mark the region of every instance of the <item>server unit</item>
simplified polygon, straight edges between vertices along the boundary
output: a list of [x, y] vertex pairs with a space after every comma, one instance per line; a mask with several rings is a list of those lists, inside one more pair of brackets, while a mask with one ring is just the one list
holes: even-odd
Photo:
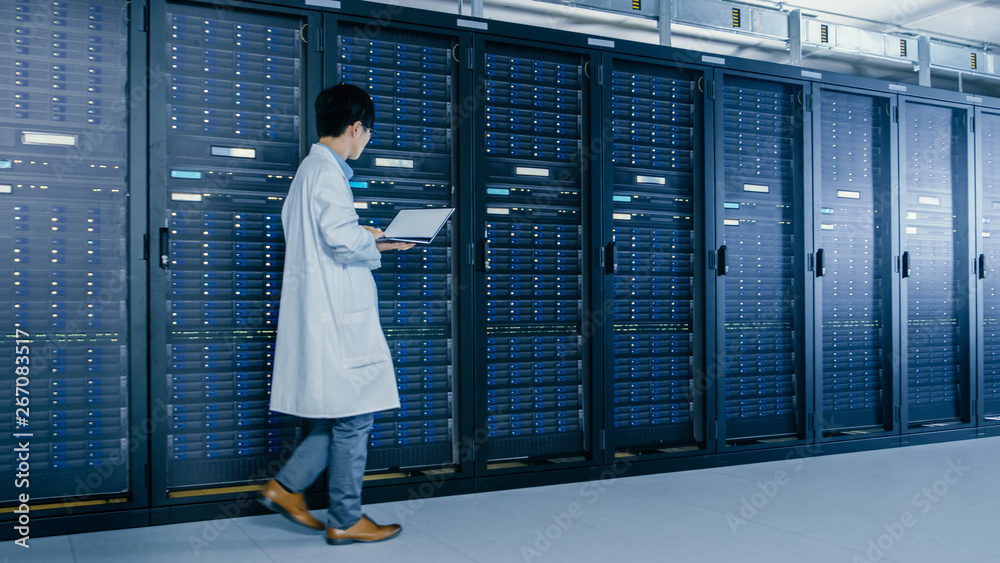
[[[130, 501], [133, 487], [129, 439], [133, 422], [130, 375], [131, 348], [145, 346], [130, 336], [127, 304], [132, 274], [126, 250], [129, 239], [128, 143], [126, 89], [129, 48], [128, 12], [116, 1], [73, 2], [59, 0], [47, 2], [4, 1], [0, 33], [10, 41], [0, 63], [6, 77], [0, 89], [5, 100], [0, 127], [0, 244], [6, 251], [0, 273], [5, 285], [0, 301], [6, 322], [0, 356], [6, 400], [0, 442], [7, 453], [0, 460], [0, 471], [9, 476], [0, 487], [0, 503], [18, 505], [18, 497], [26, 494], [34, 506], [56, 510], [71, 502], [77, 507]], [[14, 517], [8, 507], [2, 517]]]
[[903, 99], [900, 104], [900, 233], [902, 254], [900, 258], [902, 328], [902, 363], [905, 376], [904, 419], [909, 429], [924, 429], [969, 422], [971, 398], [970, 381], [971, 352], [970, 329], [970, 250], [969, 243], [970, 115], [967, 108], [926, 102], [921, 100]]
[[716, 165], [723, 201], [717, 216], [721, 217], [721, 239], [716, 258], [716, 271], [722, 282], [720, 327], [723, 331], [717, 361], [724, 366], [716, 383], [721, 401], [719, 411], [726, 445], [804, 438], [805, 348], [803, 225], [803, 89], [801, 85], [738, 75], [725, 75], [721, 82], [720, 104], [721, 138], [716, 139], [717, 153], [722, 157]]
[[[363, 222], [384, 229], [399, 209], [455, 206], [455, 133], [454, 108], [457, 90], [456, 40], [448, 37], [381, 28], [375, 33], [362, 24], [342, 23], [337, 40], [337, 79], [367, 89], [375, 101], [376, 121], [371, 141], [359, 160], [350, 163], [356, 174], [350, 183], [356, 199], [355, 206]], [[401, 405], [397, 410], [377, 413], [369, 444], [368, 468], [373, 471], [449, 466], [457, 461], [455, 381], [456, 371], [455, 273], [456, 221], [452, 218], [432, 242], [403, 251], [382, 253], [382, 267], [373, 272], [378, 287], [381, 323], [389, 342], [395, 366]]]
[[166, 430], [154, 440], [154, 484], [157, 495], [183, 499], [194, 490], [209, 494], [213, 489], [256, 483], [271, 476], [270, 463], [294, 447], [301, 435], [300, 420], [269, 411], [269, 391], [283, 267], [284, 248], [280, 215], [283, 199], [302, 154], [306, 67], [302, 17], [240, 9], [219, 11], [203, 5], [170, 3], [158, 14], [167, 33], [161, 47], [167, 66], [165, 98], [154, 98], [164, 131], [165, 161], [150, 172], [166, 189], [153, 204], [154, 221], [162, 208], [163, 224], [157, 229], [159, 250], [157, 263], [163, 294], [151, 303], [164, 309], [152, 317], [163, 325], [154, 327], [154, 377], [151, 387], [154, 400], [161, 397], [167, 412]]
[[981, 414], [989, 423], [1000, 421], [1000, 300], [999, 273], [996, 265], [1000, 263], [1000, 214], [1000, 113], [982, 110], [975, 116], [978, 125], [976, 158], [979, 183], [979, 219], [976, 223], [978, 229], [976, 233], [979, 253], [976, 265], [980, 303], [979, 307], [982, 330], [980, 342], [981, 358], [979, 368], [982, 390]]
[[703, 317], [697, 314], [704, 296], [704, 275], [696, 275], [695, 258], [704, 246], [698, 210], [704, 209], [703, 158], [702, 152], [703, 96], [696, 84], [704, 82], [704, 73], [609, 57], [604, 64], [610, 69], [610, 92], [605, 95], [611, 130], [610, 149], [605, 155], [610, 168], [610, 219], [612, 240], [604, 271], [612, 276], [613, 313], [610, 379], [614, 380], [609, 402], [613, 404], [608, 429], [615, 449], [636, 452], [693, 448], [700, 439], [705, 404], [694, 375], [703, 368], [698, 337], [704, 334]]
[[894, 430], [895, 402], [892, 295], [896, 277], [893, 268], [893, 200], [894, 174], [892, 110], [896, 107], [888, 97], [822, 87], [816, 94], [820, 111], [814, 112], [813, 125], [817, 132], [814, 150], [816, 189], [814, 224], [814, 272], [816, 292], [817, 354], [815, 363], [817, 430], [825, 437], [853, 437]]
[[487, 429], [489, 439], [483, 447], [486, 460], [501, 468], [505, 460], [572, 458], [588, 449], [587, 432], [589, 369], [583, 332], [583, 309], [588, 288], [583, 276], [588, 262], [584, 256], [584, 205], [590, 200], [582, 153], [587, 131], [588, 82], [583, 55], [484, 40], [477, 45], [478, 79], [486, 97], [479, 114], [479, 168], [476, 196], [482, 198], [481, 265], [485, 278], [484, 305], [478, 309], [481, 329], [478, 334], [482, 363], [476, 374], [477, 400], [485, 408], [476, 421]]

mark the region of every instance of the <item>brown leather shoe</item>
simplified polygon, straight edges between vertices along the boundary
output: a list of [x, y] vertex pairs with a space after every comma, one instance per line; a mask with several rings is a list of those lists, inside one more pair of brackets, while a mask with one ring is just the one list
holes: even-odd
[[361, 520], [350, 528], [343, 530], [327, 527], [327, 544], [332, 545], [343, 545], [355, 542], [377, 542], [387, 540], [399, 535], [402, 528], [399, 524], [385, 525], [378, 525], [363, 514]]
[[273, 479], [266, 484], [257, 500], [261, 504], [271, 510], [280, 513], [292, 521], [313, 529], [320, 530], [324, 528], [323, 524], [309, 513], [303, 494], [294, 494], [287, 491], [275, 480]]

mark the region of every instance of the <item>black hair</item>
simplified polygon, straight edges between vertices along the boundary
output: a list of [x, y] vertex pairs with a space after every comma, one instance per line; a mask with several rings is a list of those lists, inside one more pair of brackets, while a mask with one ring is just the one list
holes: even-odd
[[328, 136], [336, 137], [341, 135], [349, 126], [358, 121], [370, 129], [374, 126], [375, 113], [374, 104], [369, 94], [359, 87], [344, 82], [319, 92], [315, 102], [317, 134], [320, 138]]

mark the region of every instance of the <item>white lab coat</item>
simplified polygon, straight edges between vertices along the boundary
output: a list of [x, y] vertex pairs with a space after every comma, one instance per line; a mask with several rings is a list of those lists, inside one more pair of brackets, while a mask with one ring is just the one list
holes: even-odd
[[399, 400], [393, 365], [388, 346], [380, 325], [376, 288], [371, 270], [381, 266], [381, 257], [372, 234], [359, 224], [352, 193], [343, 170], [327, 148], [317, 143], [299, 166], [282, 209], [282, 221], [286, 244], [270, 405], [271, 410], [308, 418], [337, 418], [398, 408]]

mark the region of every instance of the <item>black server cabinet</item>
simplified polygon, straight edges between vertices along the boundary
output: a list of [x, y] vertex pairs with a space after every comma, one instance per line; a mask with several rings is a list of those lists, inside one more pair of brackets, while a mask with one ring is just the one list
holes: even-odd
[[479, 261], [484, 300], [477, 308], [478, 363], [476, 372], [477, 428], [485, 428], [488, 436], [478, 455], [491, 468], [518, 466], [538, 460], [577, 460], [589, 449], [589, 347], [584, 335], [583, 307], [589, 290], [584, 273], [590, 268], [584, 239], [590, 170], [583, 158], [589, 111], [589, 56], [493, 40], [480, 40], [476, 47], [478, 83], [485, 97], [478, 111], [476, 189], [480, 251]]
[[165, 67], [164, 96], [151, 98], [151, 116], [164, 133], [152, 145], [161, 146], [165, 160], [151, 163], [154, 254], [151, 291], [153, 308], [151, 398], [163, 404], [167, 413], [164, 430], [155, 436], [152, 453], [154, 493], [172, 499], [250, 488], [273, 473], [273, 462], [293, 448], [301, 434], [299, 419], [269, 411], [269, 391], [283, 263], [281, 204], [303, 151], [307, 67], [304, 16], [182, 3], [154, 5], [152, 29], [164, 33], [150, 37]]
[[[363, 23], [341, 22], [336, 40], [337, 79], [366, 89], [375, 101], [376, 119], [371, 142], [358, 160], [349, 163], [355, 171], [351, 184], [358, 213], [364, 223], [384, 229], [401, 208], [455, 207], [456, 195], [456, 134], [457, 60], [458, 42], [456, 38], [382, 27], [375, 31]], [[392, 351], [401, 405], [398, 410], [378, 412], [369, 442], [368, 469], [373, 472], [447, 466], [457, 463], [456, 421], [457, 325], [456, 263], [457, 215], [453, 216], [432, 243], [403, 251], [382, 253], [382, 268], [373, 271], [378, 289], [381, 323]]]
[[1000, 227], [1000, 114], [994, 110], [980, 110], [976, 117], [976, 159], [978, 186], [978, 204], [979, 214], [976, 233], [978, 248], [977, 263], [973, 265], [977, 272], [981, 331], [979, 338], [979, 362], [980, 384], [982, 389], [980, 414], [988, 424], [1000, 423], [1000, 283]]
[[8, 477], [0, 487], [0, 500], [2, 519], [14, 518], [20, 495], [27, 495], [32, 518], [49, 510], [91, 511], [86, 507], [111, 502], [127, 509], [137, 486], [131, 475], [133, 464], [130, 428], [139, 421], [146, 406], [134, 410], [130, 398], [135, 388], [130, 379], [134, 349], [144, 346], [130, 335], [129, 295], [133, 282], [143, 286], [144, 275], [135, 272], [129, 253], [128, 127], [130, 111], [126, 96], [129, 49], [129, 12], [120, 2], [102, 0], [33, 2], [4, 0], [0, 5], [4, 15], [0, 31], [7, 45], [0, 61], [0, 70], [6, 77], [0, 87], [5, 102], [0, 110], [0, 243], [5, 253], [0, 275], [5, 285], [0, 301], [4, 314], [2, 352], [5, 416], [0, 422], [0, 441], [5, 451], [0, 468]]
[[720, 242], [715, 255], [721, 330], [716, 361], [721, 364], [721, 379], [715, 382], [719, 399], [719, 445], [747, 445], [805, 438], [805, 360], [807, 335], [811, 332], [805, 321], [804, 261], [805, 218], [803, 87], [799, 84], [725, 73], [716, 92], [721, 133], [716, 142], [716, 176], [722, 203], [716, 206], [716, 228]]
[[899, 430], [893, 419], [896, 395], [893, 337], [893, 288], [898, 285], [893, 266], [895, 159], [893, 153], [895, 130], [890, 117], [896, 106], [891, 97], [819, 87], [816, 95], [818, 110], [813, 113], [814, 139], [814, 241], [815, 317], [817, 325], [815, 362], [817, 430], [821, 438], [870, 436], [875, 433]]
[[900, 103], [900, 262], [901, 290], [900, 294], [904, 424], [911, 430], [931, 429], [970, 422], [971, 321], [970, 184], [971, 115], [968, 108], [934, 103], [913, 99], [902, 99]]
[[636, 453], [697, 449], [703, 437], [705, 405], [702, 389], [696, 383], [696, 373], [704, 373], [702, 337], [704, 330], [704, 275], [695, 267], [704, 247], [702, 214], [705, 208], [703, 132], [704, 116], [703, 72], [623, 59], [605, 57], [604, 113], [610, 125], [610, 149], [604, 152], [608, 170], [605, 175], [606, 236], [612, 241], [605, 257], [605, 272], [611, 284], [604, 290], [613, 300], [610, 346], [605, 345], [606, 386], [611, 409], [606, 428], [611, 449]]

